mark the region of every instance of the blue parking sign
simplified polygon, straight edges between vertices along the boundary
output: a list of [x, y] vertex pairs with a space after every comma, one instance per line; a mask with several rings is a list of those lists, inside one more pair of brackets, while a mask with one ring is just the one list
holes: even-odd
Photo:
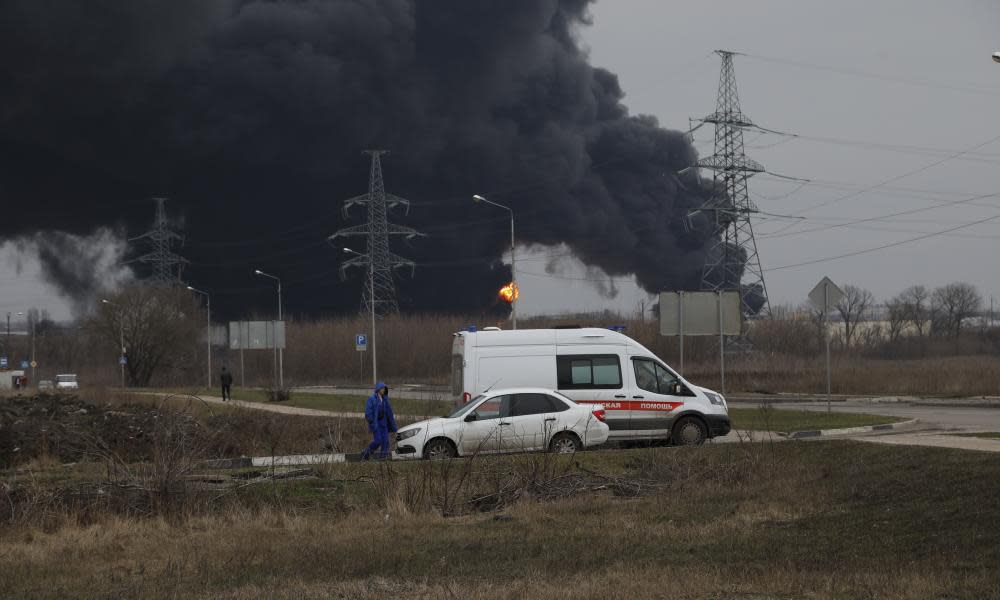
[[367, 334], [356, 334], [356, 351], [365, 351], [367, 347]]

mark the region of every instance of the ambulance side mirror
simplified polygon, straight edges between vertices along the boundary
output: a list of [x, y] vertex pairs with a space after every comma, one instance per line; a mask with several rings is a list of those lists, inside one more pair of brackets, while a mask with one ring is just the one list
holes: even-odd
[[466, 422], [472, 422], [477, 420], [477, 414], [475, 413], [471, 413], [465, 416], [464, 421]]

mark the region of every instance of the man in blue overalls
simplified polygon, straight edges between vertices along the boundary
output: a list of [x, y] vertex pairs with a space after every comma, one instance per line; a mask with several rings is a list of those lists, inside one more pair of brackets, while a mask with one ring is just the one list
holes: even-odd
[[369, 459], [372, 452], [379, 448], [379, 458], [388, 458], [390, 449], [389, 433], [397, 432], [397, 427], [389, 400], [388, 393], [388, 387], [381, 381], [376, 384], [374, 393], [366, 400], [365, 415], [369, 429], [373, 436], [373, 440], [361, 455], [363, 460]]

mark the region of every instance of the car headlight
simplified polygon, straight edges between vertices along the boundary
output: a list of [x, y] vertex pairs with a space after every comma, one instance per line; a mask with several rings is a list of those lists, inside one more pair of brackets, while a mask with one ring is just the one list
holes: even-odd
[[397, 433], [397, 441], [401, 441], [412, 437], [416, 435], [420, 432], [422, 428], [414, 428]]
[[725, 400], [720, 394], [707, 392], [706, 395], [710, 402], [714, 405], [725, 406]]

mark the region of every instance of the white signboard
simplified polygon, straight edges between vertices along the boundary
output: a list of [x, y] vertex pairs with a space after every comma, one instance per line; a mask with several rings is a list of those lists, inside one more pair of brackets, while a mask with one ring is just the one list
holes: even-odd
[[737, 290], [718, 291], [673, 291], [661, 292], [659, 306], [661, 335], [670, 336], [740, 335], [742, 327], [742, 316], [740, 296]]
[[229, 347], [234, 350], [285, 349], [285, 323], [281, 321], [253, 321], [251, 322], [229, 322]]

